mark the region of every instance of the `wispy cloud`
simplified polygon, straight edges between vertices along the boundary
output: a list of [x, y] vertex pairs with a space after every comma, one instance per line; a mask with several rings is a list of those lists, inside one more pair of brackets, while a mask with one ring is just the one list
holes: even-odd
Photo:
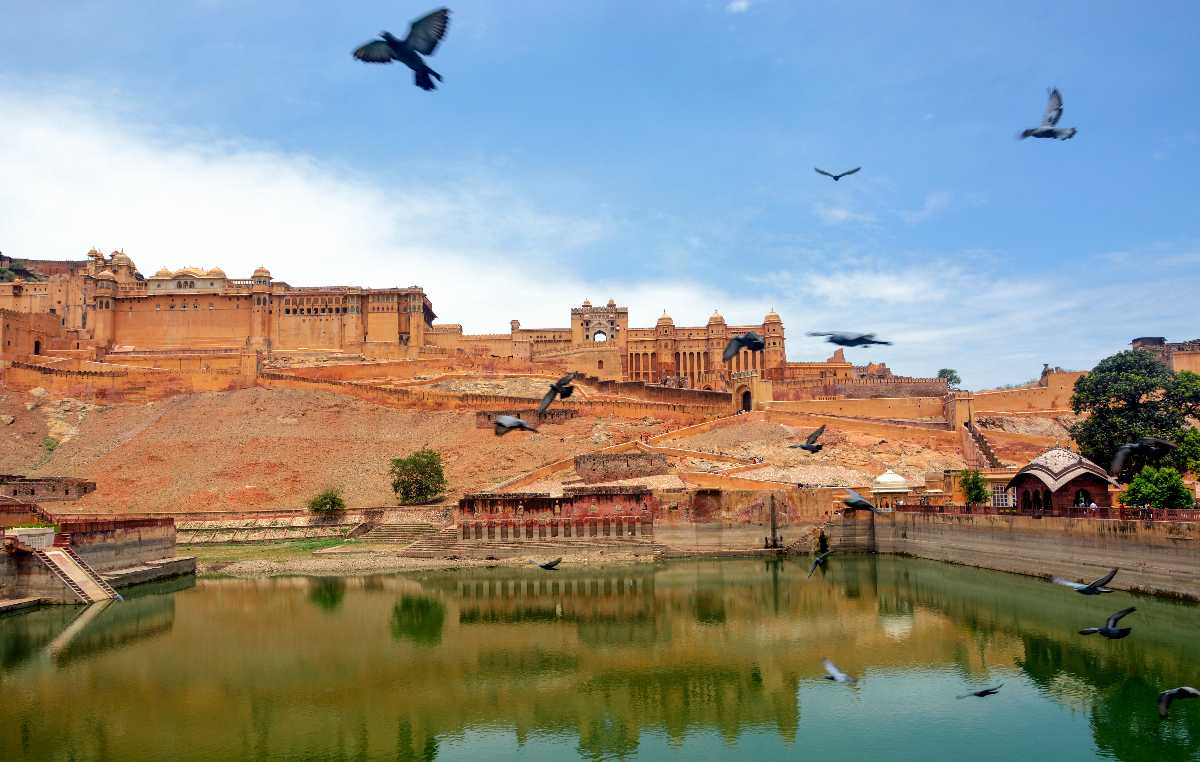
[[812, 210], [815, 215], [825, 223], [831, 225], [839, 225], [850, 223], [872, 224], [877, 219], [869, 213], [856, 211], [847, 205], [819, 203], [814, 204]]
[[927, 194], [921, 207], [916, 210], [901, 212], [901, 217], [910, 225], [926, 221], [946, 210], [951, 205], [952, 197], [947, 191], [935, 191]]
[[737, 14], [745, 13], [751, 6], [751, 0], [730, 0], [725, 7], [725, 10], [730, 13]]

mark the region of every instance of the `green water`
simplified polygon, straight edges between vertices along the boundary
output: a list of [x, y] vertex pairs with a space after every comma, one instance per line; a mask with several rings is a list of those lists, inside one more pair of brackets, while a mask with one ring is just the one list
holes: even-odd
[[[1084, 760], [1200, 760], [1200, 701], [1177, 703], [1169, 721], [1158, 719], [1154, 700], [1161, 687], [1200, 683], [1200, 608], [1119, 593], [1091, 598], [1032, 579], [908, 559], [834, 556], [827, 574], [808, 579], [804, 562], [726, 561], [554, 572], [496, 570], [342, 579], [203, 580], [150, 589], [81, 621], [78, 607], [54, 607], [0, 618], [0, 760], [559, 760], [563, 759]], [[1074, 634], [1128, 604], [1133, 635], [1120, 642]], [[854, 687], [821, 680], [823, 655], [862, 680]], [[958, 694], [1004, 682], [996, 697], [956, 700]]]

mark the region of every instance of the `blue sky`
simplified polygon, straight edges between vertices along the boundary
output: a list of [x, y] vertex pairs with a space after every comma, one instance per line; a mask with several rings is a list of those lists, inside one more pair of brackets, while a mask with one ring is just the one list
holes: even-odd
[[[820, 360], [830, 352], [806, 330], [872, 330], [896, 345], [850, 352], [854, 361], [885, 360], [899, 373], [921, 375], [956, 366], [972, 388], [1036, 377], [1042, 362], [1083, 369], [1141, 334], [1193, 339], [1200, 331], [1193, 304], [1200, 281], [1200, 204], [1194, 187], [1200, 166], [1200, 55], [1188, 37], [1200, 24], [1196, 3], [906, 3], [665, 0], [634, 2], [455, 2], [449, 33], [430, 62], [446, 79], [435, 94], [413, 88], [407, 69], [359, 64], [349, 52], [383, 28], [399, 34], [432, 4], [378, 3], [134, 2], [36, 4], [0, 1], [0, 249], [17, 257], [77, 258], [90, 247], [124, 248], [143, 269], [213, 264], [242, 275], [262, 262], [292, 284], [423, 285], [441, 317], [477, 332], [504, 331], [511, 317], [530, 327], [566, 325], [570, 305], [612, 297], [630, 306], [632, 323], [648, 326], [666, 308], [678, 323], [702, 323], [716, 307], [731, 321], [757, 322], [772, 307], [786, 322], [792, 360]], [[1051, 84], [1065, 93], [1064, 125], [1080, 129], [1071, 142], [1016, 141], [1015, 133], [1038, 122]], [[862, 164], [863, 171], [836, 184], [812, 172], [813, 164], [837, 171]]]

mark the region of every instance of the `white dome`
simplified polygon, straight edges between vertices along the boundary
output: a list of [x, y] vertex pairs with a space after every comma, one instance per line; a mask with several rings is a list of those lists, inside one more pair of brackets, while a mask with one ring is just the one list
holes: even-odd
[[888, 468], [884, 473], [880, 474], [873, 482], [874, 488], [893, 489], [908, 489], [910, 485], [908, 481], [902, 476]]

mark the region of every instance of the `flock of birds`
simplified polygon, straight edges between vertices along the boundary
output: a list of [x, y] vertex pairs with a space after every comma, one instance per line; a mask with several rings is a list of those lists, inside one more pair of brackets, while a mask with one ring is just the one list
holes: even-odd
[[[427, 91], [436, 89], [435, 81], [442, 82], [442, 76], [428, 65], [422, 56], [432, 56], [448, 30], [450, 9], [440, 8], [412, 22], [407, 37], [401, 39], [384, 30], [379, 38], [363, 44], [353, 52], [354, 58], [365, 63], [389, 64], [397, 60], [413, 70], [415, 86]], [[1063, 98], [1058, 88], [1051, 88], [1040, 126], [1022, 130], [1017, 138], [1072, 139], [1078, 129], [1057, 127], [1063, 112]], [[1121, 446], [1116, 452], [1110, 471], [1113, 476], [1120, 476], [1132, 463], [1160, 457], [1175, 446], [1163, 440], [1146, 437]], [[843, 347], [890, 345], [889, 341], [877, 340], [874, 333], [810, 332], [809, 336], [823, 336], [830, 343]], [[1083, 635], [1099, 634], [1107, 639], [1123, 639], [1132, 632], [1132, 627], [1118, 627], [1120, 620], [1136, 611], [1133, 606], [1110, 614], [1103, 627], [1090, 627], [1079, 631]], [[728, 363], [739, 351], [762, 352], [765, 346], [763, 337], [752, 331], [732, 336], [723, 353], [723, 360]], [[575, 389], [572, 382], [582, 374], [570, 372], [552, 384], [536, 410], [541, 416], [556, 399], [568, 399]], [[1119, 570], [1114, 570], [1087, 585], [1056, 577], [1053, 582], [1072, 588], [1081, 595], [1097, 595], [1113, 591], [1106, 587]], [[1174, 700], [1200, 698], [1200, 689], [1184, 686], [1162, 692], [1157, 700], [1160, 717], [1166, 718]], [[500, 415], [495, 418], [495, 436], [501, 436], [515, 430], [537, 432], [537, 428], [517, 416]], [[847, 512], [862, 511], [879, 512], [873, 505], [852, 488], [843, 501]], [[827, 680], [853, 684], [856, 679], [842, 671], [827, 658], [823, 662]], [[822, 426], [810, 434], [804, 443], [790, 446], [815, 454], [823, 448], [817, 441], [826, 429]], [[814, 166], [816, 172], [837, 182], [860, 171], [860, 166], [836, 174]], [[1003, 687], [1003, 682], [995, 687], [980, 689], [957, 698], [993, 696]], [[809, 572], [809, 577], [819, 567], [823, 568], [832, 550], [816, 555]], [[546, 563], [535, 563], [544, 570], [555, 571], [561, 562], [560, 558]]]

